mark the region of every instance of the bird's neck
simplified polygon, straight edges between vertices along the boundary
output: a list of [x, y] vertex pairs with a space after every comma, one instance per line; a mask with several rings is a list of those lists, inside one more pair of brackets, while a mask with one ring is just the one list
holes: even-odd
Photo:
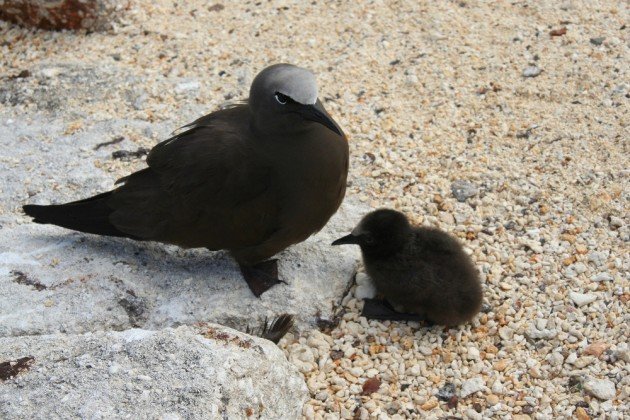
[[274, 142], [286, 143], [290, 143], [294, 144], [296, 139], [302, 138], [306, 135], [313, 131], [319, 130], [320, 128], [317, 123], [301, 124], [297, 124], [289, 127], [285, 125], [278, 127], [264, 123], [257, 122], [256, 119], [252, 118], [250, 125], [252, 133], [259, 138], [266, 138], [273, 139]]
[[396, 259], [397, 256], [401, 254], [405, 248], [405, 244], [390, 244], [392, 245], [377, 247], [379, 248], [372, 248], [362, 247], [361, 251], [364, 256], [369, 259], [375, 261], [380, 261]]

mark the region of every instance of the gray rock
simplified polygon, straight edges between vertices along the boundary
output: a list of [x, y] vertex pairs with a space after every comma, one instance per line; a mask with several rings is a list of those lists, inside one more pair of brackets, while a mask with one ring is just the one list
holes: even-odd
[[539, 76], [542, 72], [543, 70], [536, 66], [529, 66], [524, 69], [522, 73], [523, 77], [532, 78]]
[[577, 353], [573, 352], [574, 353], [569, 354], [566, 359], [565, 362], [569, 364], [574, 364], [577, 360], [578, 358]]
[[590, 395], [595, 397], [601, 400], [608, 400], [613, 399], [616, 395], [616, 391], [615, 384], [611, 381], [607, 379], [598, 379], [589, 377], [584, 381], [583, 386], [584, 390]]
[[370, 299], [374, 298], [377, 294], [377, 292], [375, 288], [372, 284], [366, 284], [364, 285], [358, 285], [356, 289], [354, 294], [357, 299]]
[[544, 250], [539, 241], [535, 240], [531, 240], [526, 238], [519, 238], [518, 240], [519, 242], [523, 247], [527, 249], [527, 248], [531, 249], [534, 253], [540, 254], [544, 252]]
[[460, 392], [460, 397], [464, 398], [468, 396], [484, 389], [485, 385], [483, 378], [478, 377], [463, 381]]
[[303, 379], [278, 348], [269, 341], [253, 337], [216, 325], [207, 325], [202, 328], [203, 336], [189, 327], [153, 331], [133, 329], [122, 332], [101, 332], [82, 335], [54, 335], [0, 338], [0, 362], [30, 356], [34, 358], [29, 368], [2, 382], [0, 390], [0, 418], [203, 418], [298, 418], [307, 396], [307, 389]]
[[592, 37], [594, 38], [590, 38], [590, 43], [596, 46], [598, 46], [602, 45], [606, 38], [604, 37]]
[[451, 185], [451, 190], [454, 197], [460, 202], [465, 202], [469, 198], [474, 196], [478, 194], [478, 189], [475, 184], [464, 180], [455, 180]]

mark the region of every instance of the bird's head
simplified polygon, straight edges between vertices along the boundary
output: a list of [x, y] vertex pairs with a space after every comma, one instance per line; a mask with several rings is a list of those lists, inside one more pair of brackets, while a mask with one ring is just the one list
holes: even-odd
[[384, 258], [392, 255], [401, 250], [405, 245], [409, 239], [412, 229], [405, 215], [397, 211], [389, 209], [380, 209], [366, 215], [354, 229], [350, 234], [334, 241], [331, 245], [354, 244], [359, 245], [364, 255]]
[[249, 104], [252, 110], [258, 128], [268, 132], [299, 131], [314, 123], [321, 124], [337, 134], [342, 135], [341, 130], [327, 113], [318, 99], [317, 87], [315, 76], [308, 70], [289, 64], [275, 64], [264, 69], [256, 76], [250, 89]]

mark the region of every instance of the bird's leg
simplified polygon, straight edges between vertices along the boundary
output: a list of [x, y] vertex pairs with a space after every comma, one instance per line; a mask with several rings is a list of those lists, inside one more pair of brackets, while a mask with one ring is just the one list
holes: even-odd
[[385, 300], [373, 299], [364, 299], [364, 306], [361, 315], [368, 319], [377, 320], [409, 321], [424, 321], [425, 319], [423, 316], [411, 313], [406, 313], [396, 312], [390, 303]]
[[241, 264], [239, 264], [241, 272], [250, 289], [255, 296], [259, 297], [266, 291], [273, 286], [279, 283], [283, 283], [286, 284], [286, 282], [278, 279], [277, 259], [271, 259], [252, 266]]

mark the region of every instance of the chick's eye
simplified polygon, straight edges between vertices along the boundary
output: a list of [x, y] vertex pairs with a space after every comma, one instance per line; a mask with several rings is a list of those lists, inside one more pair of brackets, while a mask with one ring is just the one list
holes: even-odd
[[364, 243], [368, 245], [373, 245], [375, 244], [375, 240], [374, 236], [370, 234], [366, 234], [363, 238]]
[[289, 97], [278, 92], [276, 92], [275, 97], [276, 101], [281, 104], [284, 105], [289, 101]]

